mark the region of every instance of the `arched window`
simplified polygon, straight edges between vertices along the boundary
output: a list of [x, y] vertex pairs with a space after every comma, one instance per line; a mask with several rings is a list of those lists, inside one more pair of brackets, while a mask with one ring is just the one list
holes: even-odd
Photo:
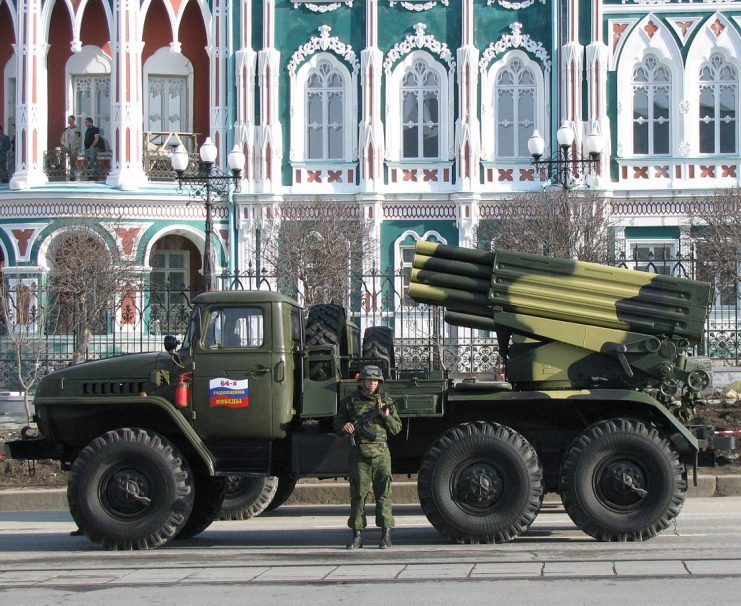
[[416, 59], [403, 75], [401, 83], [402, 127], [402, 159], [417, 159], [438, 158], [440, 154], [440, 130], [439, 126], [441, 94], [440, 77], [423, 59]]
[[146, 86], [145, 109], [145, 126], [147, 131], [162, 132], [190, 132], [192, 125], [191, 121], [192, 111], [193, 66], [182, 54], [173, 52], [168, 48], [160, 48], [145, 62], [143, 69]]
[[699, 100], [699, 153], [735, 153], [737, 149], [737, 123], [738, 81], [737, 70], [722, 57], [716, 54], [700, 69]]
[[307, 152], [307, 160], [342, 160], [344, 155], [344, 129], [345, 83], [342, 74], [337, 70], [326, 60], [321, 60], [308, 76], [305, 91], [306, 135], [305, 147]]
[[532, 133], [535, 123], [536, 94], [537, 92], [535, 74], [525, 66], [522, 60], [515, 58], [508, 63], [506, 67], [502, 68], [497, 75], [495, 89], [496, 143], [496, 157], [504, 158], [529, 157], [527, 142]]
[[671, 115], [670, 106], [672, 79], [670, 69], [661, 63], [655, 55], [647, 55], [642, 62], [634, 67], [632, 81], [633, 113], [632, 117], [633, 129], [633, 154], [668, 154], [670, 147], [670, 125]]

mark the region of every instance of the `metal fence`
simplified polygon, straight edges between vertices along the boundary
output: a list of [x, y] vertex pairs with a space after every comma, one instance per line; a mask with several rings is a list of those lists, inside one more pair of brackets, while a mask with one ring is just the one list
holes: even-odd
[[[489, 332], [451, 326], [445, 323], [441, 308], [414, 304], [404, 296], [405, 270], [390, 270], [348, 275], [348, 291], [344, 303], [349, 312], [348, 317], [363, 330], [369, 326], [382, 325], [394, 328], [396, 365], [402, 368], [444, 368], [458, 374], [488, 374], [496, 377], [500, 364], [496, 337]], [[101, 328], [92, 337], [83, 358], [90, 360], [130, 353], [162, 350], [163, 336], [170, 334], [182, 336], [190, 315], [193, 292], [186, 288], [153, 286], [137, 292], [129, 292], [107, 311]], [[19, 391], [16, 349], [20, 350], [22, 372], [27, 376], [42, 375], [71, 363], [78, 344], [76, 335], [45, 330], [38, 319], [43, 317], [43, 310], [35, 304], [27, 303], [27, 309], [15, 310], [9, 325], [5, 322], [0, 337], [0, 390]], [[717, 298], [708, 320], [705, 337], [694, 353], [721, 360], [730, 365], [738, 365], [741, 354], [738, 320], [741, 316], [741, 303], [735, 285], [734, 290], [723, 299]], [[259, 273], [251, 266], [241, 273], [218, 275], [217, 286], [223, 290], [279, 290], [296, 297], [303, 303], [300, 288], [279, 288], [280, 279], [264, 271]], [[693, 278], [696, 274], [692, 259], [668, 259], [659, 261], [651, 259], [620, 259], [617, 264], [626, 267]], [[13, 336], [24, 322], [32, 328], [21, 348], [14, 345]], [[14, 301], [29, 299], [15, 296]]]

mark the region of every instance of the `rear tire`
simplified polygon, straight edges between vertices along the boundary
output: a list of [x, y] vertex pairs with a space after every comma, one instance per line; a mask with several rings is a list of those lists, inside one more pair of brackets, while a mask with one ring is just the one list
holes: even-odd
[[273, 511], [285, 503], [289, 499], [293, 492], [299, 478], [294, 477], [289, 474], [282, 474], [278, 476], [278, 483], [275, 495], [270, 503], [266, 508], [265, 511]]
[[192, 511], [186, 523], [176, 536], [174, 540], [184, 540], [189, 539], [201, 533], [209, 527], [214, 521], [219, 519], [226, 491], [226, 480], [222, 477], [213, 477], [204, 472], [195, 473], [195, 497]]
[[257, 516], [267, 508], [275, 496], [278, 485], [278, 478], [273, 476], [257, 477], [228, 476], [226, 482], [226, 491], [219, 519], [224, 520], [246, 520]]
[[562, 499], [567, 512], [575, 524], [586, 533], [601, 541], [641, 541], [651, 538], [668, 527], [681, 510], [687, 491], [686, 470], [673, 446], [654, 428], [640, 420], [617, 418], [600, 422], [585, 430], [574, 442], [563, 459], [560, 479]]
[[393, 329], [383, 326], [373, 326], [365, 329], [362, 346], [362, 359], [369, 361], [379, 361], [382, 369], [384, 378], [391, 379], [391, 371], [395, 364], [394, 337]]
[[535, 451], [526, 439], [510, 428], [493, 423], [476, 422], [463, 424], [449, 430], [436, 440], [424, 456], [418, 475], [418, 488], [421, 505], [427, 517], [436, 529], [457, 543], [501, 543], [510, 541], [526, 531], [535, 518], [540, 507], [544, 488], [542, 469]]
[[130, 550], [149, 549], [165, 544], [176, 536], [185, 525], [192, 511], [194, 499], [193, 476], [188, 462], [173, 443], [161, 435], [140, 428], [122, 428], [104, 433], [84, 448], [72, 465], [68, 486], [68, 500], [71, 514], [80, 529], [90, 540], [107, 549], [116, 550]]

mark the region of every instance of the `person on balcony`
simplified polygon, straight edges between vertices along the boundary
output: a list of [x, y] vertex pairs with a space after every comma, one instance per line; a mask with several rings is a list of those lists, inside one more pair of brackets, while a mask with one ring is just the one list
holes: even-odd
[[85, 154], [88, 171], [88, 178], [92, 178], [92, 180], [97, 180], [99, 175], [98, 164], [98, 151], [100, 143], [100, 130], [94, 124], [92, 117], [85, 117], [86, 130], [84, 140]]
[[0, 183], [8, 183], [9, 179], [8, 162], [8, 156], [11, 150], [11, 140], [4, 132], [2, 127], [0, 124]]
[[61, 137], [62, 161], [67, 163], [68, 169], [67, 175], [68, 179], [72, 181], [76, 180], [77, 170], [77, 160], [81, 152], [82, 142], [81, 132], [75, 121], [75, 116], [71, 115], [67, 118], [68, 125], [64, 130]]

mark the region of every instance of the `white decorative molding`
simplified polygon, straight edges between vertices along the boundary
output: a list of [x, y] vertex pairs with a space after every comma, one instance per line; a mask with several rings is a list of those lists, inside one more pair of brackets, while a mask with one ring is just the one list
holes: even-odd
[[643, 5], [657, 5], [668, 4], [673, 0], [622, 0], [622, 3], [625, 4], [629, 2], [636, 4]]
[[407, 10], [417, 12], [426, 11], [435, 7], [439, 3], [445, 6], [449, 6], [449, 0], [403, 0], [405, 1], [397, 0], [389, 0], [389, 5], [393, 7], [398, 4], [403, 8]]
[[293, 0], [293, 4], [294, 8], [304, 7], [312, 12], [321, 13], [331, 12], [340, 8], [343, 4], [352, 8], [354, 0], [349, 0], [333, 1], [331, 0], [322, 2], [321, 0]]
[[390, 74], [392, 66], [403, 56], [416, 49], [421, 49], [425, 48], [437, 55], [447, 63], [450, 73], [454, 69], [456, 64], [448, 45], [437, 40], [433, 34], [425, 34], [426, 25], [422, 23], [418, 23], [414, 25], [415, 34], [406, 36], [405, 40], [398, 43], [390, 49], [383, 63], [383, 67], [387, 74]]
[[506, 9], [515, 10], [523, 9], [535, 4], [536, 1], [538, 1], [542, 4], [546, 4], [546, 0], [524, 0], [520, 2], [510, 2], [506, 0], [487, 0], [487, 5], [490, 6], [496, 4]]
[[488, 47], [483, 51], [479, 64], [480, 71], [484, 73], [489, 63], [497, 56], [503, 53], [510, 48], [521, 48], [531, 53], [540, 60], [546, 73], [551, 71], [551, 60], [548, 52], [542, 44], [533, 40], [528, 34], [521, 34], [522, 24], [518, 22], [510, 23], [511, 34], [504, 34], [498, 41], [490, 43]]
[[681, 155], [681, 156], [686, 157], [689, 155], [691, 147], [689, 142], [685, 141], [679, 145], [679, 151]]
[[673, 29], [681, 41], [683, 45], [686, 44], [698, 24], [702, 21], [702, 17], [696, 16], [680, 16], [678, 17], [667, 17], [666, 21]]
[[331, 31], [331, 27], [325, 24], [319, 27], [320, 36], [312, 38], [293, 53], [287, 67], [290, 75], [294, 77], [299, 64], [306, 60], [307, 57], [319, 51], [326, 51], [330, 50], [342, 57], [352, 66], [354, 76], [359, 70], [360, 64], [351, 45], [347, 45], [339, 40], [337, 36], [330, 36]]
[[685, 114], [688, 113], [690, 108], [690, 101], [685, 99], [680, 102], [678, 107], [681, 114]]

